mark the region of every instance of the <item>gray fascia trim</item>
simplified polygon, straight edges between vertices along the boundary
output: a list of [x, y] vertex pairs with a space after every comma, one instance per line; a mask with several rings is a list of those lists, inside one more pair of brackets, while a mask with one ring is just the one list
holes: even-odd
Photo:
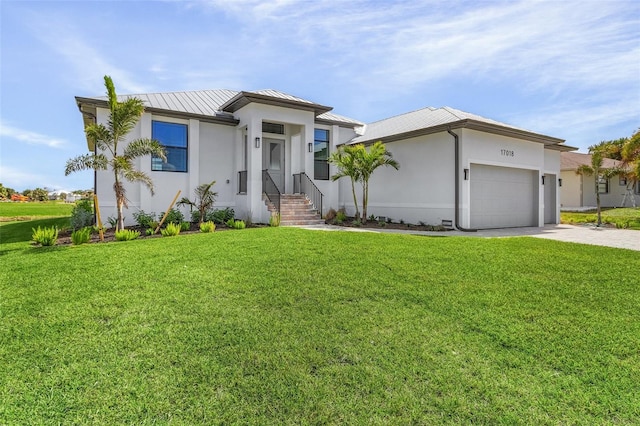
[[[232, 117], [211, 116], [207, 115], [189, 113], [185, 112], [169, 110], [151, 107], [145, 107], [145, 112], [155, 113], [164, 115], [170, 117], [186, 119], [192, 118], [204, 122], [224, 125], [235, 126], [239, 124], [239, 120]], [[96, 107], [108, 108], [108, 104], [106, 100], [100, 100], [89, 98], [75, 97], [79, 107], [83, 105], [90, 105]]]
[[319, 119], [316, 118], [314, 122], [316, 123], [314, 124], [333, 125], [337, 125], [341, 127], [344, 127], [354, 129], [355, 127], [359, 127], [363, 125], [361, 124], [335, 120]]
[[220, 110], [232, 113], [247, 105], [252, 102], [269, 105], [285, 107], [299, 109], [314, 112], [316, 116], [332, 110], [332, 107], [325, 106], [318, 104], [301, 102], [280, 98], [249, 92], [241, 92], [235, 96], [220, 107]]
[[547, 145], [543, 148], [550, 150], [559, 151], [564, 152], [577, 151], [579, 148], [567, 145], [561, 144], [557, 144], [559, 145]]

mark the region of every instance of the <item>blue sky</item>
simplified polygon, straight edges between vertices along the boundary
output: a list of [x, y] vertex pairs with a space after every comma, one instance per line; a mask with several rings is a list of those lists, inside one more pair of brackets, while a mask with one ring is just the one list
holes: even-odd
[[267, 2], [251, 0], [203, 1], [22, 1], [0, 0], [0, 183], [18, 190], [40, 186], [67, 190], [92, 188], [92, 173], [86, 172], [64, 177], [65, 160], [86, 152], [82, 121], [73, 97], [104, 95], [103, 75], [112, 75], [119, 94], [208, 89], [258, 90], [272, 88], [333, 107], [336, 113], [369, 122], [429, 106], [449, 106], [561, 139], [585, 152], [590, 144], [631, 135], [640, 125], [640, 1], [398, 1], [278, 0]]

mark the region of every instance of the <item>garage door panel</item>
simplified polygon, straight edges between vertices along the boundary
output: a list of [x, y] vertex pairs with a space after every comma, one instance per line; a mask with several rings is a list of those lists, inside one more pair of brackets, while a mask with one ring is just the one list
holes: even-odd
[[470, 178], [471, 228], [487, 228], [530, 226], [537, 226], [537, 209], [538, 201], [537, 172], [532, 170], [503, 167], [472, 164]]

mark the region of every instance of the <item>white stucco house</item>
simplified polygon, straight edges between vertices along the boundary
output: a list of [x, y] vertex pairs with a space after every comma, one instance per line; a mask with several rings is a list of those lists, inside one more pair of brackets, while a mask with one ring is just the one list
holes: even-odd
[[[591, 166], [591, 154], [572, 152], [561, 152], [561, 208], [567, 210], [595, 209], [597, 204], [595, 189], [597, 176], [581, 175], [575, 172], [582, 165]], [[601, 207], [616, 207], [640, 205], [640, 186], [637, 182], [629, 181], [623, 176], [617, 175], [608, 179], [598, 177], [598, 190], [600, 195]], [[602, 168], [616, 168], [621, 166], [621, 162], [613, 159], [604, 158]]]
[[[217, 208], [232, 207], [239, 218], [250, 218], [254, 222], [269, 223], [270, 211], [290, 194], [303, 193], [323, 215], [330, 209], [345, 208], [348, 214], [355, 213], [348, 178], [333, 182], [330, 178], [336, 171], [326, 158], [342, 144], [383, 142], [401, 166], [399, 171], [389, 168], [379, 168], [370, 180], [369, 214], [409, 223], [448, 224], [459, 229], [537, 226], [559, 222], [560, 200], [559, 181], [561, 152], [574, 150], [561, 139], [543, 135], [451, 108], [426, 108], [368, 124], [333, 113], [332, 108], [274, 90], [254, 91], [204, 90], [198, 91], [131, 95], [143, 100], [147, 109], [129, 138], [149, 137], [159, 140], [168, 151], [168, 163], [152, 158], [141, 158], [136, 166], [151, 176], [157, 189], [153, 197], [142, 184], [127, 184], [129, 209], [125, 211], [126, 223], [133, 224], [133, 213], [140, 209], [150, 213], [165, 211], [178, 190], [190, 198], [198, 185], [216, 180]], [[75, 97], [85, 124], [108, 121], [106, 97]], [[102, 218], [116, 215], [110, 172], [96, 172], [95, 191], [99, 198]], [[96, 149], [89, 141], [88, 150]]]

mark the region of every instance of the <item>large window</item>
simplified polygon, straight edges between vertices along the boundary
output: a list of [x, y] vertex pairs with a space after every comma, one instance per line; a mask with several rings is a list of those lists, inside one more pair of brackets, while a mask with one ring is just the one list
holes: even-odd
[[152, 121], [152, 138], [158, 141], [164, 146], [167, 159], [167, 163], [163, 162], [161, 158], [154, 156], [152, 158], [152, 165], [151, 169], [154, 171], [164, 171], [187, 172], [187, 151], [188, 143], [187, 132], [188, 126], [183, 124], [172, 123], [157, 121]]
[[605, 194], [609, 193], [609, 180], [599, 175], [598, 180], [598, 192], [601, 194]]
[[315, 129], [314, 136], [314, 179], [319, 180], [329, 180], [329, 165], [328, 161], [329, 155], [329, 130]]

